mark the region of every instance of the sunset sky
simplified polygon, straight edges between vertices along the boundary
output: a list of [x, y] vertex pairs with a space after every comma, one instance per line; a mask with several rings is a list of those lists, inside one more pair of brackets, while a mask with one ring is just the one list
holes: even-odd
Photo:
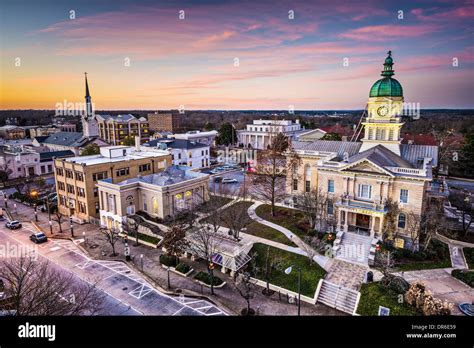
[[[387, 50], [393, 51], [395, 75], [404, 88], [405, 101], [420, 103], [421, 108], [474, 108], [474, 46], [473, 33], [474, 1], [380, 1], [290, 1], [140, 1], [0, 0], [0, 109], [54, 109], [57, 102], [84, 102], [84, 72], [88, 72], [91, 95], [97, 109], [176, 109], [181, 105], [188, 109], [288, 109], [291, 104], [297, 110], [340, 109], [361, 109], [365, 107], [371, 85], [378, 79]], [[179, 19], [179, 10], [185, 10], [185, 19]], [[398, 10], [403, 10], [404, 19], [398, 19]], [[294, 11], [294, 20], [288, 18], [290, 9]], [[70, 19], [70, 10], [75, 10], [75, 19]], [[348, 58], [349, 66], [343, 67], [344, 58]], [[453, 58], [458, 60], [459, 66], [453, 67]], [[20, 57], [21, 66], [14, 65]], [[234, 66], [237, 57], [240, 65]]]

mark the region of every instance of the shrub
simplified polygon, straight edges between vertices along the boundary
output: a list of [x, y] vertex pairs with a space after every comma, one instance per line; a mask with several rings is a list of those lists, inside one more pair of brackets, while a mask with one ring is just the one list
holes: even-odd
[[162, 254], [159, 259], [161, 264], [162, 264], [169, 267], [176, 267], [178, 260], [176, 256], [166, 254]]
[[464, 270], [453, 270], [451, 273], [452, 276], [460, 280], [465, 283], [471, 287], [474, 287], [474, 271]]
[[[198, 280], [203, 282], [208, 285], [211, 285], [211, 277], [208, 273], [204, 272], [198, 272], [194, 278]], [[224, 282], [221, 279], [215, 276], [213, 276], [213, 285], [216, 286], [220, 285]]]
[[447, 302], [437, 298], [433, 297], [431, 293], [427, 291], [425, 285], [420, 282], [416, 282], [411, 285], [405, 296], [407, 303], [414, 307], [425, 315], [450, 315], [453, 304]]
[[185, 274], [191, 270], [190, 266], [182, 262], [180, 262], [176, 267], [176, 271], [181, 272], [179, 273]]
[[388, 288], [390, 290], [397, 294], [405, 294], [408, 290], [410, 288], [410, 284], [403, 278], [398, 276], [389, 275], [391, 276], [384, 276], [381, 280], [380, 284], [386, 289]]

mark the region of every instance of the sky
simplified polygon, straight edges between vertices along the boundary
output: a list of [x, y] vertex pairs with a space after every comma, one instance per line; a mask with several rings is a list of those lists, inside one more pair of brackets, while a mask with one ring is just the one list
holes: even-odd
[[403, 85], [405, 102], [420, 103], [420, 108], [474, 108], [474, 43], [473, 38], [474, 0], [346, 1], [339, 0], [277, 1], [144, 1], [0, 0], [0, 109], [55, 109], [57, 103], [84, 103], [84, 72], [87, 72], [92, 100], [97, 110], [129, 110], [202, 109], [323, 110], [364, 109], [371, 85], [378, 79], [388, 50], [393, 52], [395, 78]]

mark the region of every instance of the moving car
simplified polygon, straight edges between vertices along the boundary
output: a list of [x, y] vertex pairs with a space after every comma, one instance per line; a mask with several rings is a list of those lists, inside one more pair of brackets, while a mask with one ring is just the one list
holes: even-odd
[[39, 233], [35, 233], [31, 235], [30, 236], [30, 240], [37, 244], [42, 243], [47, 241], [47, 238], [45, 234], [41, 232], [37, 232]]
[[225, 178], [223, 179], [222, 180], [222, 184], [234, 184], [239, 182], [234, 178]]
[[16, 220], [11, 220], [13, 221], [10, 221], [6, 223], [6, 227], [12, 230], [21, 228], [22, 226], [20, 222]]

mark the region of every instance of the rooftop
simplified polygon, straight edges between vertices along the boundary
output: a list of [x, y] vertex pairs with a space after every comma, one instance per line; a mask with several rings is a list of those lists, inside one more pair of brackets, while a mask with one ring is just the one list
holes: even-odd
[[[144, 176], [140, 176], [135, 178], [127, 179], [115, 184], [120, 186], [127, 185], [133, 183], [144, 183], [164, 187], [184, 182], [190, 180], [198, 178], [204, 178], [210, 176], [208, 174], [197, 172], [190, 170], [190, 167], [184, 166], [178, 166], [174, 165], [170, 166], [163, 171], [159, 173], [155, 174], [151, 174]], [[104, 179], [105, 182], [111, 183], [111, 179]]]
[[161, 144], [165, 144], [167, 148], [186, 149], [192, 149], [205, 147], [209, 147], [208, 145], [184, 139], [163, 138], [159, 138], [159, 139], [152, 140], [144, 144], [143, 145], [143, 146], [148, 147], [158, 147], [160, 143]]
[[[101, 155], [79, 156], [64, 159], [65, 161], [72, 162], [88, 166], [106, 163], [112, 163], [126, 161], [148, 158], [154, 158], [158, 157], [169, 156], [169, 154], [164, 151], [155, 150], [153, 151], [130, 151], [124, 156], [109, 157]], [[134, 147], [118, 146], [112, 146], [110, 147], [104, 147], [107, 148], [124, 148], [129, 149]]]

